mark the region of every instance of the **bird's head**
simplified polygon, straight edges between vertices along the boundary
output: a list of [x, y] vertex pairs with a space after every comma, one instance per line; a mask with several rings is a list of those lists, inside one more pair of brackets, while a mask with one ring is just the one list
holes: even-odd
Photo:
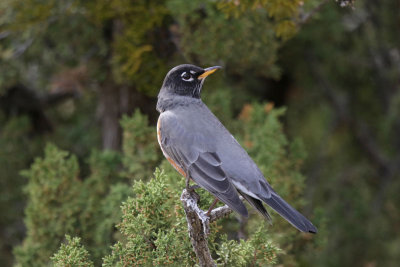
[[165, 93], [175, 95], [187, 96], [195, 98], [200, 98], [201, 89], [204, 81], [207, 76], [215, 72], [216, 70], [221, 68], [220, 66], [216, 66], [204, 69], [200, 67], [193, 65], [188, 64], [184, 64], [175, 67], [168, 72], [164, 80], [160, 93]]

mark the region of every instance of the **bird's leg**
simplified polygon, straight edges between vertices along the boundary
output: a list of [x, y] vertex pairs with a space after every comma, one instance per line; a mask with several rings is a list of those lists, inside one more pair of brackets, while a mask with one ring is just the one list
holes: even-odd
[[188, 192], [192, 192], [196, 189], [200, 188], [200, 186], [196, 184], [192, 186], [190, 186], [190, 177], [187, 173], [186, 171], [185, 173], [186, 185], [186, 189]]
[[190, 187], [190, 178], [188, 174], [186, 173], [188, 172], [185, 172], [186, 176], [185, 174], [186, 178], [185, 176], [186, 180], [186, 190], [191, 191], [192, 189]]
[[185, 187], [188, 192], [191, 192], [195, 190], [196, 189], [200, 188], [200, 186], [195, 184], [196, 185], [190, 186], [190, 179], [191, 179], [187, 171], [184, 171], [185, 175], [186, 183], [186, 187]]
[[[187, 169], [188, 168], [183, 167], [183, 171], [185, 175], [186, 183], [186, 190], [190, 192], [194, 190], [190, 187], [190, 178], [189, 173]], [[181, 161], [181, 166], [186, 166], [182, 164], [182, 163]]]
[[198, 188], [200, 188], [200, 186], [196, 185], [190, 186], [190, 177], [187, 171], [185, 169], [184, 174], [185, 172], [186, 185], [185, 189], [190, 195], [194, 195], [196, 202], [198, 202], [200, 198], [200, 197], [194, 190]]
[[211, 212], [219, 200], [218, 198], [215, 198], [213, 202], [209, 208], [206, 214], [209, 218]]

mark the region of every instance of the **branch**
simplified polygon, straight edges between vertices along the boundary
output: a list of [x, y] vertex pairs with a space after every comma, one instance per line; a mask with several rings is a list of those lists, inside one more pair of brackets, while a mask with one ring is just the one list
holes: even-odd
[[182, 201], [188, 224], [188, 230], [191, 241], [194, 251], [196, 255], [199, 260], [199, 265], [203, 267], [216, 266], [216, 265], [211, 256], [208, 246], [207, 241], [207, 237], [210, 231], [209, 226], [210, 222], [212, 222], [224, 217], [233, 212], [227, 205], [212, 210], [209, 217], [205, 212], [199, 208], [197, 204], [200, 198], [194, 190], [187, 191], [189, 190], [184, 189], [181, 196], [181, 201]]
[[209, 221], [212, 222], [216, 221], [217, 220], [227, 216], [228, 215], [232, 213], [232, 210], [226, 205], [223, 206], [212, 210], [210, 214], [210, 218]]
[[[299, 24], [300, 26], [306, 23], [317, 13], [321, 10], [324, 5], [331, 1], [332, 0], [322, 0], [317, 6], [310, 11], [304, 14], [301, 14], [300, 19], [298, 22], [298, 26]], [[354, 4], [355, 0], [336, 0], [334, 1], [339, 2], [340, 7], [350, 7], [354, 8]]]
[[330, 1], [331, 0], [323, 0], [323, 1], [319, 3], [316, 7], [309, 12], [305, 14], [302, 15], [299, 22], [297, 23], [300, 25], [302, 25], [308, 22], [310, 18], [314, 16], [316, 13], [320, 11], [322, 7]]
[[356, 0], [336, 0], [334, 1], [339, 2], [340, 7], [350, 7], [354, 8], [354, 4]]
[[2, 31], [4, 32], [0, 32], [0, 40], [7, 38], [11, 33], [10, 31]]

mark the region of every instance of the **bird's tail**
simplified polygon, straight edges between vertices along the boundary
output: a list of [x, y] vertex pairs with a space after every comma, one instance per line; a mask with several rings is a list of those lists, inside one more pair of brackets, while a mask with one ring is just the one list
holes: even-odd
[[299, 212], [292, 207], [275, 192], [271, 192], [271, 198], [263, 198], [263, 201], [267, 204], [284, 218], [296, 228], [302, 232], [317, 233], [317, 228], [306, 218]]
[[247, 201], [252, 206], [260, 212], [260, 214], [264, 216], [270, 223], [272, 220], [268, 212], [260, 200], [252, 197], [238, 190], [238, 191]]

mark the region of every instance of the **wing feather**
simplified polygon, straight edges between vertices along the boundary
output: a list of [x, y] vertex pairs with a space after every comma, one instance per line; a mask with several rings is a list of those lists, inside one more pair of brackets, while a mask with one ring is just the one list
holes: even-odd
[[190, 131], [180, 124], [177, 118], [171, 115], [160, 117], [160, 127], [161, 137], [160, 144], [164, 152], [188, 175], [199, 185], [211, 193], [221, 201], [240, 214], [247, 217], [248, 213], [243, 203], [240, 199], [237, 190], [232, 184], [221, 166], [222, 164], [220, 158], [215, 150], [215, 144], [210, 140], [198, 133]]

